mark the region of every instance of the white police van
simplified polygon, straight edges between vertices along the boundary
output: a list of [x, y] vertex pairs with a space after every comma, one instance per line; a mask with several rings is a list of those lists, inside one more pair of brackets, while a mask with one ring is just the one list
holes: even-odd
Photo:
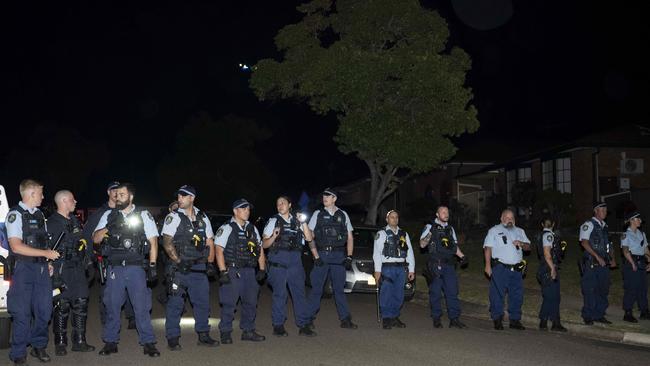
[[7, 294], [9, 287], [9, 282], [4, 279], [5, 262], [8, 256], [8, 243], [6, 233], [5, 225], [4, 221], [9, 211], [9, 207], [4, 187], [0, 184], [0, 349], [9, 348], [9, 338], [11, 321], [7, 309]]

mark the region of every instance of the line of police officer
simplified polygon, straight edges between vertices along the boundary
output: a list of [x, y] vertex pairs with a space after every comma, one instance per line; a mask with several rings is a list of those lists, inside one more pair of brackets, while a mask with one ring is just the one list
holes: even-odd
[[[186, 297], [193, 306], [199, 346], [215, 346], [220, 343], [210, 337], [208, 276], [219, 272], [221, 311], [221, 343], [230, 344], [236, 302], [241, 299], [241, 340], [262, 341], [266, 338], [255, 331], [255, 320], [259, 285], [267, 276], [267, 263], [270, 268], [269, 282], [273, 289], [272, 322], [274, 336], [285, 336], [287, 285], [292, 296], [295, 320], [300, 335], [315, 336], [313, 321], [319, 311], [323, 285], [329, 276], [342, 328], [355, 329], [344, 293], [345, 269], [351, 266], [354, 245], [349, 215], [335, 206], [337, 193], [328, 188], [322, 194], [324, 209], [315, 211], [309, 223], [291, 214], [291, 201], [282, 195], [276, 202], [278, 212], [266, 225], [263, 238], [248, 220], [252, 206], [246, 199], [233, 202], [233, 218], [214, 234], [208, 217], [194, 205], [196, 189], [183, 185], [177, 192], [178, 207], [165, 218], [162, 230], [163, 247], [170, 260], [165, 272], [169, 296], [166, 311], [166, 335], [169, 350], [180, 350], [180, 320]], [[85, 339], [88, 293], [85, 271], [88, 261], [89, 246], [77, 219], [72, 215], [76, 202], [71, 191], [60, 191], [54, 196], [58, 211], [49, 218], [49, 227], [39, 207], [43, 197], [43, 185], [31, 179], [20, 184], [21, 201], [6, 217], [11, 254], [16, 260], [9, 296], [9, 308], [14, 324], [10, 357], [17, 365], [25, 363], [27, 345], [32, 344], [30, 354], [45, 363], [50, 359], [46, 352], [48, 322], [52, 313], [51, 290], [55, 287], [54, 328], [56, 355], [66, 355], [67, 321], [72, 313], [72, 351], [88, 352], [95, 349]], [[102, 336], [105, 345], [98, 354], [107, 355], [118, 351], [121, 308], [129, 298], [133, 306], [135, 323], [145, 355], [159, 356], [151, 322], [151, 291], [145, 283], [157, 277], [156, 269], [158, 233], [151, 213], [133, 205], [135, 190], [131, 184], [109, 185], [109, 193], [115, 189], [114, 206], [105, 208], [94, 227], [92, 241], [101, 246], [100, 255], [104, 263], [103, 303], [106, 313]], [[500, 224], [489, 230], [484, 242], [485, 272], [490, 278], [490, 312], [496, 329], [503, 329], [504, 299], [508, 296], [510, 328], [521, 330], [522, 278], [525, 265], [521, 252], [530, 249], [530, 242], [522, 229], [515, 226], [513, 211], [503, 210]], [[440, 300], [445, 296], [450, 327], [462, 328], [454, 257], [465, 267], [468, 260], [460, 249], [446, 206], [440, 206], [433, 221], [423, 229], [419, 246], [428, 249], [427, 274], [433, 328], [442, 328]], [[374, 249], [375, 273], [379, 289], [379, 305], [384, 329], [407, 326], [399, 320], [405, 279], [414, 280], [413, 250], [408, 235], [398, 227], [399, 213], [390, 210], [386, 216], [387, 226], [376, 234]], [[596, 321], [608, 323], [604, 316], [607, 305], [608, 273], [602, 269], [615, 264], [604, 219], [607, 207], [599, 202], [594, 207], [594, 217], [582, 226], [580, 238], [585, 251], [582, 263], [583, 315], [586, 325]], [[642, 319], [648, 319], [646, 267], [647, 240], [640, 228], [640, 214], [632, 213], [626, 219], [628, 230], [623, 238], [626, 321], [638, 321], [631, 314], [633, 302], [638, 304]], [[559, 321], [559, 286], [558, 265], [564, 248], [553, 230], [552, 222], [545, 220], [538, 250], [541, 265], [538, 274], [544, 299], [540, 311], [540, 329], [546, 329], [546, 320], [553, 320], [552, 330], [566, 331]], [[304, 271], [300, 257], [306, 238], [316, 264], [311, 273], [312, 292], [305, 296]], [[58, 237], [56, 250], [51, 250], [49, 237]], [[267, 262], [263, 248], [270, 249]]]

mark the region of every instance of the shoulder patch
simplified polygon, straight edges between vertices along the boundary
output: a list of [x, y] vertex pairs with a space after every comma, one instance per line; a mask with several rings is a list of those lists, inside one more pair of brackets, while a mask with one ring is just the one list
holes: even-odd
[[375, 240], [378, 240], [380, 236], [380, 232], [377, 232], [375, 236]]
[[155, 221], [152, 215], [149, 211], [146, 211], [147, 215], [150, 220]]
[[168, 215], [165, 220], [165, 224], [170, 224], [172, 222], [173, 218], [171, 215]]
[[223, 233], [224, 230], [223, 227], [220, 227], [217, 232], [216, 235], [216, 237], [220, 237]]
[[552, 241], [553, 241], [553, 236], [552, 234], [548, 234], [546, 238], [548, 242], [549, 240], [549, 242]]
[[584, 224], [582, 227], [583, 232], [584, 231], [587, 231], [589, 229], [589, 225], [588, 224]]
[[621, 236], [621, 240], [624, 240], [626, 238], [626, 234], [624, 232]]
[[11, 213], [8, 217], [7, 220], [10, 224], [11, 223], [15, 222], [16, 218], [16, 214], [15, 213]]

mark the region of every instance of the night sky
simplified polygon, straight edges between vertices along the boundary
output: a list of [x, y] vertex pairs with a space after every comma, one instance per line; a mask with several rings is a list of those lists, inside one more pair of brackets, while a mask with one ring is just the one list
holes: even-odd
[[[254, 64], [259, 58], [278, 57], [272, 40], [280, 28], [301, 19], [295, 7], [303, 1], [136, 1], [117, 4], [110, 2], [53, 2], [31, 3], [3, 11], [5, 28], [3, 84], [6, 90], [2, 108], [3, 142], [10, 151], [31, 135], [34, 127], [42, 123], [75, 129], [85, 138], [108, 146], [109, 155], [106, 168], [91, 175], [86, 184], [94, 188], [80, 197], [80, 206], [95, 205], [104, 200], [105, 184], [112, 179], [132, 180], [140, 187], [139, 200], [149, 205], [167, 204], [173, 192], [161, 192], [154, 180], [156, 165], [173, 143], [177, 132], [193, 117], [206, 111], [215, 119], [232, 114], [252, 119], [272, 131], [273, 137], [256, 147], [256, 153], [277, 176], [282, 191], [294, 194], [303, 189], [316, 192], [326, 186], [362, 177], [368, 171], [356, 158], [340, 154], [331, 139], [336, 130], [336, 119], [314, 115], [306, 106], [289, 101], [260, 103], [248, 88], [248, 75], [237, 68], [239, 62]], [[421, 2], [425, 7], [437, 9], [450, 25], [450, 44], [466, 49], [473, 61], [473, 69], [468, 76], [468, 85], [473, 88], [481, 126], [478, 133], [457, 140], [458, 147], [489, 143], [521, 144], [543, 136], [549, 144], [625, 123], [648, 125], [647, 99], [650, 82], [648, 64], [649, 27], [640, 3], [628, 8], [610, 2], [581, 4], [564, 1], [449, 0]], [[0, 177], [10, 193], [20, 179], [6, 169], [9, 153], [0, 155]], [[212, 170], [224, 156], [215, 156]]]

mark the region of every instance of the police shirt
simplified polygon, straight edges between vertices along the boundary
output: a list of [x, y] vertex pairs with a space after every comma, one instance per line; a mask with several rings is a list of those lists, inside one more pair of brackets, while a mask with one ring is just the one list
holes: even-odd
[[[431, 224], [427, 224], [424, 228], [420, 238], [420, 240], [424, 239], [431, 231], [432, 226]], [[442, 222], [437, 218], [433, 221], [445, 228], [448, 226], [448, 222]], [[457, 237], [454, 229], [452, 226], [451, 230], [452, 232], [452, 236], [455, 242], [458, 243]]]
[[[152, 215], [146, 210], [142, 210], [140, 214], [143, 222], [145, 235], [147, 239], [158, 237], [158, 231], [154, 220]], [[113, 209], [112, 209], [105, 212], [101, 217], [97, 226], [94, 231], [95, 232], [105, 228], [107, 224], [107, 220], [109, 215]], [[131, 212], [136, 209], [134, 204], [133, 209], [127, 213], [125, 213], [120, 210], [120, 213], [125, 217]]]
[[[383, 230], [378, 231], [375, 237], [373, 253], [373, 257], [375, 272], [381, 272], [382, 263], [404, 262], [404, 258], [385, 257], [382, 254], [387, 237], [385, 230], [391, 230], [396, 234], [400, 231], [399, 227], [393, 231], [388, 224]], [[415, 272], [415, 264], [413, 250], [409, 235], [405, 232], [408, 249], [406, 260], [408, 264], [408, 272]]]
[[648, 244], [646, 234], [638, 228], [635, 232], [629, 227], [626, 232], [621, 235], [621, 247], [628, 247], [632, 255], [638, 255], [636, 256], [644, 255]]
[[542, 233], [542, 246], [545, 247], [551, 247], [553, 246], [554, 238], [554, 234], [551, 230], [544, 229]]
[[[587, 220], [581, 227], [579, 235], [579, 239], [580, 241], [584, 240], [588, 241], [592, 232], [594, 228], [593, 222], [591, 220]], [[599, 223], [601, 227], [602, 228], [606, 227], [606, 223], [603, 221], [598, 220], [597, 218], [593, 217], [592, 219]]]
[[525, 243], [530, 243], [523, 229], [513, 226], [511, 229], [502, 224], [498, 224], [491, 228], [485, 238], [483, 248], [489, 247], [492, 251], [492, 258], [497, 259], [501, 262], [508, 265], [513, 265], [521, 262], [523, 255], [522, 250], [518, 248], [513, 244], [515, 240]]
[[[263, 232], [264, 238], [270, 238], [273, 234], [277, 220], [277, 217], [271, 217], [268, 221], [264, 228]], [[293, 216], [289, 213], [289, 220], [282, 218], [286, 223], [290, 223], [290, 221]], [[302, 223], [298, 222], [298, 227], [301, 232], [302, 230]], [[302, 236], [301, 243], [303, 246], [305, 242], [304, 237], [304, 236]]]
[[[308, 226], [312, 231], [315, 230], [318, 217], [320, 210], [316, 210], [312, 215], [309, 222]], [[345, 211], [341, 210], [343, 213], [345, 217], [346, 223], [346, 227], [348, 232], [352, 232], [353, 230], [348, 214]], [[333, 207], [332, 209], [324, 208], [330, 215], [334, 215], [339, 208], [337, 207]]]
[[[23, 241], [22, 220], [22, 214], [15, 210], [10, 210], [7, 215], [5, 224], [7, 232], [7, 238], [17, 238]], [[40, 210], [37, 208], [30, 208], [21, 201], [18, 205], [31, 214], [33, 214]], [[47, 222], [44, 227], [47, 231]]]
[[[175, 211], [171, 211], [166, 217], [161, 231], [161, 235], [167, 235], [173, 237], [176, 233], [178, 227], [181, 221], [180, 215]], [[205, 225], [205, 229], [206, 239], [210, 239], [214, 237], [213, 229], [212, 228], [211, 223], [207, 217], [208, 216], [204, 216], [203, 221]], [[190, 216], [186, 210], [179, 208], [178, 210], [185, 214], [191, 222]], [[196, 207], [194, 207], [194, 216], [198, 218], [200, 210]]]
[[[232, 226], [229, 224], [237, 221], [233, 218], [231, 218], [230, 222], [221, 226], [218, 230], [216, 234], [215, 241], [215, 245], [219, 246], [225, 249], [227, 244], [229, 236], [232, 232]], [[259, 233], [256, 227], [253, 227], [255, 235], [257, 239], [258, 245], [261, 249], [261, 242]], [[253, 225], [248, 221], [246, 221], [243, 227], [237, 224], [242, 230], [245, 230], [249, 225]]]

